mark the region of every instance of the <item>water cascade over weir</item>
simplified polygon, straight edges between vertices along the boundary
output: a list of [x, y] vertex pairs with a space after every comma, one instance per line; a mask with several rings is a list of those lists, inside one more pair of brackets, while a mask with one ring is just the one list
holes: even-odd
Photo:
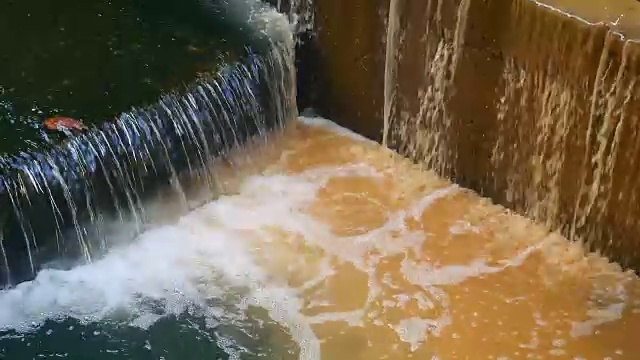
[[[280, 129], [296, 114], [291, 32], [287, 21], [257, 1], [237, 1], [225, 5], [226, 15], [244, 22], [251, 41], [235, 59], [195, 79], [187, 79], [188, 85], [166, 92], [148, 105], [123, 111], [115, 120], [99, 123], [83, 134], [71, 137], [42, 150], [24, 150], [9, 152], [0, 158], [0, 283], [10, 285], [33, 277], [43, 265], [65, 266], [82, 261], [90, 261], [123, 238], [130, 238], [144, 229], [151, 216], [145, 211], [144, 203], [170, 193], [186, 211], [192, 207], [184, 184], [195, 178], [206, 184], [211, 198], [219, 191], [216, 175], [210, 171], [212, 163], [223, 161], [228, 154], [254, 137], [262, 138], [269, 133]], [[113, 224], [125, 221], [135, 224], [133, 231], [121, 229]], [[203, 12], [207, 11], [208, 2], [197, 2]]]
[[[629, 268], [640, 270], [639, 216], [637, 170], [639, 99], [640, 50], [638, 26], [640, 5], [634, 1], [518, 0], [514, 1], [438, 0], [418, 2], [391, 0], [375, 3], [357, 0], [348, 4], [335, 1], [315, 2], [316, 40], [320, 49], [318, 70], [328, 77], [319, 85], [331, 105], [320, 113], [391, 148], [447, 178], [562, 233], [566, 237], [584, 244], [591, 250], [598, 251]], [[357, 43], [343, 37], [344, 33], [354, 34]]]

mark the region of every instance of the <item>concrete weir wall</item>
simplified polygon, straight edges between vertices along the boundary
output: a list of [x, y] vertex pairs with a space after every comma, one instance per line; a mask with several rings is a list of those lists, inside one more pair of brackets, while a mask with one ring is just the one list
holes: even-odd
[[546, 0], [542, 3], [529, 0], [349, 0], [317, 0], [315, 4], [316, 70], [322, 74], [320, 112], [365, 135], [380, 141], [462, 185], [472, 188], [502, 204], [557, 229], [570, 238], [582, 241], [627, 266], [640, 270], [640, 44], [632, 39], [640, 38], [640, 3], [634, 0]]

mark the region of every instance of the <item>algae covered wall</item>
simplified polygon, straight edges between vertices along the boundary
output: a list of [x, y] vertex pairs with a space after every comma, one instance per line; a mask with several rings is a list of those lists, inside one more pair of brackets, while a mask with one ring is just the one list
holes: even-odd
[[[502, 204], [560, 230], [570, 238], [583, 241], [626, 265], [640, 269], [640, 138], [638, 133], [640, 109], [638, 75], [640, 71], [640, 44], [627, 38], [635, 38], [634, 29], [612, 21], [610, 12], [600, 20], [598, 10], [568, 1], [571, 6], [563, 11], [529, 0], [507, 0], [343, 1], [317, 0], [315, 4], [315, 69], [321, 76], [318, 84], [321, 113], [365, 135], [378, 140], [463, 185], [472, 188]], [[630, 25], [640, 12], [640, 4], [629, 0], [629, 5], [620, 9]], [[559, 0], [552, 5], [561, 6], [564, 2]]]

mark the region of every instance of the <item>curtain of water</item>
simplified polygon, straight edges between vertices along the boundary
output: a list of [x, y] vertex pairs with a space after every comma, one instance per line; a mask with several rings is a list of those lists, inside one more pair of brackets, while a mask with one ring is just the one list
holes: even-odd
[[[212, 197], [216, 194], [216, 178], [207, 170], [209, 165], [252, 137], [281, 128], [295, 113], [293, 68], [288, 33], [284, 32], [281, 39], [268, 40], [270, 49], [266, 54], [257, 54], [248, 49], [246, 58], [241, 62], [227, 66], [215, 76], [197, 80], [184, 91], [165, 95], [155, 104], [123, 113], [118, 119], [67, 141], [51, 151], [21, 154], [0, 159], [0, 262], [0, 281], [12, 284], [34, 276], [41, 266], [52, 259], [81, 259], [88, 261], [108, 248], [123, 231], [108, 231], [108, 220], [132, 220], [136, 227], [126, 234], [130, 237], [142, 230], [147, 219], [143, 202], [170, 185], [182, 201], [182, 207], [189, 208], [179, 179], [186, 177], [196, 177], [207, 183]], [[273, 22], [259, 16], [253, 19], [268, 35]]]

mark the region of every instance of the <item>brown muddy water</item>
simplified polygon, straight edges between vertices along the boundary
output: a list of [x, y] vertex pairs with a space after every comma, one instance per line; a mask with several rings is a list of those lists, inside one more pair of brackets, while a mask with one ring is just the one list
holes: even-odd
[[251, 252], [254, 260], [269, 278], [266, 287], [283, 287], [295, 295], [286, 301], [297, 303], [296, 323], [307, 330], [297, 335], [302, 351], [321, 359], [640, 359], [640, 343], [636, 340], [640, 327], [640, 282], [636, 275], [595, 254], [587, 254], [576, 244], [467, 190], [456, 186], [379, 146], [324, 120], [305, 119], [283, 136], [284, 151], [273, 159], [264, 174], [243, 182], [235, 195], [223, 200], [233, 209], [216, 220], [242, 234], [242, 242]]

